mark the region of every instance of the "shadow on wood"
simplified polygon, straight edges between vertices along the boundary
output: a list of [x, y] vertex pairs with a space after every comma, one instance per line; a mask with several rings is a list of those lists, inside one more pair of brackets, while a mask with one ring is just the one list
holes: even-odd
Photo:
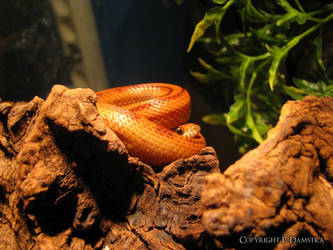
[[112, 130], [107, 127], [96, 109], [96, 94], [88, 89], [69, 89], [56, 84], [45, 101], [37, 97], [28, 103], [18, 103], [0, 102], [0, 219], [0, 249], [217, 249], [251, 249], [264, 248], [268, 249], [311, 248], [332, 248], [333, 238], [333, 193], [332, 189], [333, 165], [333, 99], [328, 97], [320, 98], [309, 96], [299, 102], [290, 101], [283, 107], [278, 124], [270, 132], [266, 141], [245, 155], [222, 174], [219, 169], [219, 163], [213, 148], [206, 147], [197, 155], [171, 163], [157, 173], [151, 167], [128, 155], [127, 150]]
[[115, 134], [107, 127], [96, 109], [96, 97], [94, 92], [88, 89], [77, 89], [71, 90], [56, 84], [45, 101], [37, 97], [28, 103], [0, 103], [0, 132], [1, 154], [0, 168], [2, 193], [0, 207], [2, 217], [0, 230], [2, 234], [1, 248], [20, 249], [91, 249], [95, 248], [144, 249], [180, 249], [198, 247], [204, 243], [204, 229], [200, 221], [202, 213], [200, 202], [200, 193], [207, 174], [219, 172], [219, 164], [213, 149], [209, 147], [203, 149], [201, 154], [187, 159], [181, 159], [164, 167], [161, 172], [155, 173], [151, 167], [128, 155], [125, 147]]

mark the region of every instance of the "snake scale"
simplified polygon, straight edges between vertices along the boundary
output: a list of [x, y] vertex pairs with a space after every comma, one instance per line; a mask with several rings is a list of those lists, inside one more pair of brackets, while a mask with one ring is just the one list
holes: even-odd
[[176, 85], [164, 83], [148, 83], [112, 88], [96, 92], [98, 100], [97, 105], [99, 112], [105, 120], [107, 124], [117, 135], [126, 147], [130, 155], [137, 157], [144, 162], [153, 166], [160, 166], [171, 162], [181, 158], [189, 157], [200, 152], [201, 149], [206, 146], [206, 142], [200, 131], [199, 125], [189, 123], [185, 124], [189, 118], [191, 110], [191, 101], [189, 93], [184, 89]]

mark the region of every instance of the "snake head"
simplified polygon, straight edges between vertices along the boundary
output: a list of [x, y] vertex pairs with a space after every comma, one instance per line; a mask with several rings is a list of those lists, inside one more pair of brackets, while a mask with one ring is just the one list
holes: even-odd
[[199, 125], [192, 123], [188, 123], [179, 126], [174, 130], [177, 134], [181, 135], [187, 138], [194, 138], [199, 137], [200, 131], [201, 129]]

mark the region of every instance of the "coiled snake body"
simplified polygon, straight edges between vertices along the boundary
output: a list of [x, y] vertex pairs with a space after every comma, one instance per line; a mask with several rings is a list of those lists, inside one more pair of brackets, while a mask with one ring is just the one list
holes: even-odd
[[97, 106], [100, 113], [108, 125], [125, 145], [130, 155], [140, 158], [140, 160], [153, 166], [159, 166], [181, 158], [185, 158], [198, 153], [206, 144], [204, 137], [201, 135], [199, 126], [194, 124], [182, 125], [176, 129], [175, 128], [189, 119], [191, 107], [190, 96], [186, 90], [176, 85], [161, 83], [148, 83], [114, 88], [100, 91], [96, 93], [98, 99]]

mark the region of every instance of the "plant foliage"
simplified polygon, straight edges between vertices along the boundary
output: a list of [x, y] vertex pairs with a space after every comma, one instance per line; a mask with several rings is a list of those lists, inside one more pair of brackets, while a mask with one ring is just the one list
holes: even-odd
[[[192, 35], [187, 51], [190, 52], [195, 44], [200, 43], [207, 51], [207, 58], [198, 58], [203, 72], [190, 72], [198, 80], [210, 86], [222, 88], [232, 88], [234, 102], [230, 106], [228, 113], [206, 115], [203, 119], [206, 123], [226, 125], [235, 136], [240, 144], [239, 152], [245, 152], [264, 140], [268, 131], [276, 122], [283, 103], [289, 99], [300, 99], [307, 95], [313, 95], [322, 96], [326, 95], [333, 96], [333, 82], [329, 76], [331, 71], [329, 56], [324, 57], [323, 50], [329, 51], [329, 40], [327, 36], [333, 15], [333, 4], [328, 1], [320, 1], [310, 0], [306, 1], [290, 0], [259, 1], [249, 0], [210, 0], [213, 6], [207, 10], [203, 18], [196, 26]], [[239, 25], [229, 32], [230, 19]]]

